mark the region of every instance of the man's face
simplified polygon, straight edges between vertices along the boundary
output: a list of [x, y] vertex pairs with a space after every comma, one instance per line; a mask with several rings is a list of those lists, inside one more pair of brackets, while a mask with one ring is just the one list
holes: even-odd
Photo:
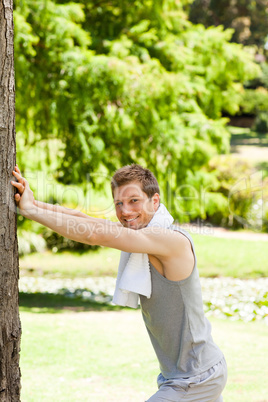
[[114, 200], [116, 212], [117, 217], [123, 226], [129, 228], [137, 230], [146, 227], [152, 218], [157, 209], [159, 205], [159, 194], [156, 193], [150, 200], [147, 195], [147, 194], [142, 191], [141, 183], [137, 182], [132, 182], [114, 189]]

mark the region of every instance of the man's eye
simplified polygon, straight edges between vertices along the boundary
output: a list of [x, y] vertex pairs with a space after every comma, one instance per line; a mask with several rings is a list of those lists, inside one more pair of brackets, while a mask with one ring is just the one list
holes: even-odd
[[134, 203], [138, 201], [138, 199], [132, 199], [131, 201]]
[[122, 202], [118, 202], [117, 204], [116, 202], [116, 206], [121, 206], [122, 204]]

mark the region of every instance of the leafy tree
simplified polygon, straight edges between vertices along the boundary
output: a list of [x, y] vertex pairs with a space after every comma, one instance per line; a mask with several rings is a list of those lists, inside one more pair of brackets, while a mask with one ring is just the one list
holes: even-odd
[[239, 108], [239, 93], [245, 80], [255, 77], [259, 72], [250, 54], [244, 51], [240, 45], [229, 43], [232, 33], [219, 27], [206, 29], [202, 25], [195, 26], [188, 21], [182, 7], [190, 3], [170, 0], [154, 0], [128, 2], [121, 0], [111, 2], [106, 0], [71, 3], [47, 0], [21, 0], [17, 6], [15, 16], [17, 34], [15, 44], [18, 97], [17, 106], [18, 128], [23, 134], [24, 144], [32, 146], [38, 141], [58, 139], [62, 156], [55, 171], [56, 178], [66, 183], [78, 183], [84, 181], [88, 173], [102, 171], [109, 174], [121, 165], [136, 162], [147, 166], [155, 172], [163, 187], [168, 175], [174, 214], [181, 215], [181, 207], [177, 202], [176, 190], [182, 184], [206, 185], [213, 179], [210, 174], [200, 170], [214, 154], [228, 151], [229, 135], [225, 127], [226, 120], [222, 118], [222, 111], [233, 113]]

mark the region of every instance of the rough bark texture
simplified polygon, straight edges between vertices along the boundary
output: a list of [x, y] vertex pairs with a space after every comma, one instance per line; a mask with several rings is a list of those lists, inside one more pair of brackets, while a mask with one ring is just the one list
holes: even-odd
[[20, 401], [20, 378], [19, 359], [21, 328], [19, 316], [18, 303], [18, 282], [19, 274], [18, 251], [16, 229], [16, 210], [14, 202], [14, 191], [10, 183], [12, 176], [12, 172], [15, 162], [15, 93], [14, 70], [13, 25], [13, 0], [0, 0], [0, 215], [0, 311], [0, 401]]

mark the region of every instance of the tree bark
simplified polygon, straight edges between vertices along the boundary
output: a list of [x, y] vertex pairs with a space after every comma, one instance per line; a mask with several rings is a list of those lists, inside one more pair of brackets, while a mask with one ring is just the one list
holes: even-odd
[[10, 183], [15, 162], [16, 149], [15, 140], [15, 90], [14, 67], [14, 52], [13, 37], [14, 33], [13, 22], [13, 0], [0, 0], [0, 211], [1, 215], [0, 222], [0, 250], [1, 254], [0, 265], [0, 401], [20, 401], [20, 376], [19, 359], [21, 328], [19, 316], [18, 289], [19, 270], [17, 236], [16, 231], [16, 209], [14, 199], [14, 190]]

